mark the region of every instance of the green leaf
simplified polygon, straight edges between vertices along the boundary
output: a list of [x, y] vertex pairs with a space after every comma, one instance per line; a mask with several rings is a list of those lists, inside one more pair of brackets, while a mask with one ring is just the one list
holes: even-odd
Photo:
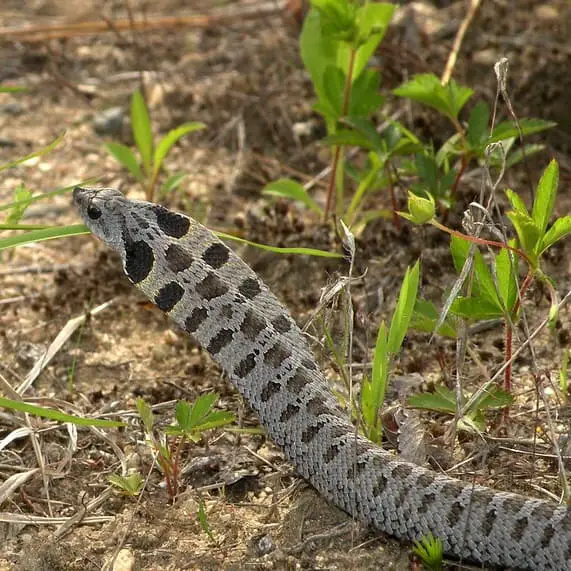
[[51, 227], [39, 230], [35, 230], [16, 236], [12, 236], [5, 238], [0, 238], [0, 250], [21, 246], [28, 243], [33, 243], [46, 240], [90, 233], [89, 229], [84, 224], [77, 224], [75, 225]]
[[118, 474], [111, 474], [108, 478], [109, 482], [115, 487], [120, 489], [125, 494], [129, 496], [137, 496], [141, 491], [144, 481], [142, 476], [139, 472], [135, 472], [126, 476], [122, 476]]
[[384, 104], [385, 98], [379, 93], [380, 73], [373, 70], [365, 70], [353, 83], [347, 115], [354, 117], [367, 117]]
[[[499, 123], [494, 129], [492, 135], [488, 140], [486, 144], [502, 141], [511, 137], [518, 138], [519, 136], [519, 132], [516, 125], [510, 121]], [[539, 119], [529, 118], [519, 120], [519, 122], [522, 134], [524, 136], [536, 133], [555, 127], [556, 123]]]
[[5, 221], [9, 225], [17, 225], [23, 216], [26, 210], [32, 201], [32, 192], [21, 182], [13, 191], [14, 198], [13, 202], [15, 205]]
[[128, 426], [125, 423], [117, 421], [80, 417], [74, 415], [70, 415], [57, 410], [34, 405], [21, 401], [12, 400], [4, 397], [0, 397], [0, 407], [26, 413], [60, 422], [73, 424], [83, 426], [91, 426], [103, 428], [111, 428]]
[[321, 208], [309, 195], [304, 187], [296, 181], [289, 179], [281, 179], [268, 183], [262, 190], [263, 194], [291, 199], [302, 203], [319, 214], [323, 212]]
[[533, 253], [537, 245], [540, 238], [540, 231], [533, 220], [528, 215], [524, 215], [519, 211], [514, 210], [506, 213], [517, 233], [519, 242], [523, 250], [529, 255]]
[[506, 189], [505, 193], [512, 207], [515, 210], [521, 213], [521, 214], [529, 217], [528, 211], [526, 206], [522, 199], [521, 199], [517, 193], [510, 189]]
[[499, 304], [480, 296], [468, 297], [458, 296], [451, 304], [450, 311], [456, 315], [463, 318], [476, 320], [497, 318], [504, 316], [500, 305]]
[[[495, 305], [496, 309], [501, 311], [501, 305], [499, 301], [494, 281], [489, 269], [480, 251], [476, 248], [474, 251], [474, 276], [475, 280], [473, 288], [474, 297], [480, 297], [483, 302], [487, 302], [486, 312], [490, 305]], [[457, 272], [461, 273], [463, 267], [468, 255], [470, 248], [470, 242], [459, 237], [453, 236], [450, 245], [451, 250]]]
[[537, 254], [540, 255], [555, 243], [566, 236], [571, 233], [571, 216], [566, 216], [556, 220], [551, 227], [545, 234], [541, 242], [541, 245]]
[[452, 79], [447, 85], [443, 86], [438, 78], [433, 74], [420, 74], [392, 91], [395, 95], [408, 98], [412, 100], [426, 105], [435, 109], [441, 113], [451, 118], [457, 118], [460, 111], [473, 94], [473, 90], [469, 88], [461, 86]]
[[[527, 144], [522, 147], [520, 147], [508, 153], [505, 163], [506, 167], [510, 168], [518, 164], [525, 159], [527, 159], [535, 154], [542, 152], [546, 149], [546, 145], [542, 144]], [[492, 160], [491, 163], [493, 166], [502, 167], [502, 161], [497, 162]]]
[[552, 214], [556, 196], [559, 177], [559, 170], [557, 160], [552, 160], [544, 172], [539, 182], [536, 192], [535, 200], [533, 205], [532, 216], [534, 222], [539, 231], [541, 238], [544, 234]]
[[418, 175], [427, 186], [430, 193], [435, 195], [438, 191], [439, 185], [439, 171], [437, 163], [432, 155], [425, 153], [417, 153], [415, 156], [415, 166]]
[[164, 196], [171, 192], [175, 191], [182, 183], [186, 179], [188, 175], [187, 173], [179, 173], [168, 176], [168, 178], [161, 187], [159, 195]]
[[228, 234], [221, 232], [213, 232], [222, 239], [226, 239], [255, 247], [259, 249], [280, 254], [294, 254], [309, 255], [318, 257], [335, 258], [343, 258], [343, 255], [335, 252], [330, 252], [311, 248], [297, 247], [278, 247], [254, 242]]
[[132, 131], [135, 142], [141, 156], [145, 172], [149, 175], [152, 173], [153, 143], [151, 125], [149, 114], [145, 101], [139, 90], [136, 90], [133, 94], [131, 101], [131, 113]]
[[302, 59], [305, 67], [309, 73], [316, 93], [319, 100], [326, 100], [323, 85], [323, 80], [325, 69], [329, 66], [337, 67], [337, 61], [338, 43], [333, 38], [324, 36], [321, 25], [321, 17], [319, 11], [315, 9], [311, 9], [305, 18], [300, 38], [300, 50]]
[[488, 136], [488, 128], [490, 116], [490, 110], [488, 104], [484, 101], [480, 101], [475, 105], [471, 111], [468, 122], [467, 139], [471, 147], [475, 148], [479, 147], [485, 143]]
[[470, 410], [478, 411], [488, 409], [501, 408], [513, 404], [514, 400], [513, 395], [501, 389], [501, 388], [492, 386], [486, 391], [474, 402], [470, 408]]
[[[429, 333], [433, 333], [439, 318], [439, 314], [433, 303], [425, 300], [417, 299], [414, 309], [410, 324], [410, 328], [422, 331]], [[452, 318], [448, 315], [436, 333], [447, 337], [456, 338], [457, 334]]]
[[217, 543], [212, 532], [208, 522], [207, 516], [206, 514], [204, 501], [200, 497], [199, 504], [198, 517], [201, 527], [203, 531], [209, 538], [213, 543]]
[[[176, 402], [175, 409], [175, 417], [178, 427], [185, 432], [189, 432], [195, 427], [191, 420], [192, 412], [192, 408], [190, 404], [183, 400], [181, 400]], [[217, 395], [213, 395], [215, 400], [216, 396]]]
[[507, 310], [511, 312], [516, 304], [517, 296], [517, 287], [518, 261], [516, 255], [512, 252], [506, 249], [501, 249], [495, 258], [495, 266], [499, 292], [502, 300]]
[[408, 404], [412, 407], [426, 410], [439, 411], [455, 415], [457, 408], [456, 401], [456, 397], [454, 392], [447, 388], [442, 386], [437, 386], [434, 393], [425, 393], [413, 395], [408, 398]]
[[[181, 424], [182, 428], [187, 427], [193, 428], [201, 424], [211, 411], [213, 405], [218, 398], [218, 394], [214, 393], [205, 393], [197, 398], [189, 411], [189, 416], [186, 420], [188, 424]], [[184, 413], [184, 407], [181, 407], [182, 414], [181, 418], [185, 420]], [[178, 413], [178, 402], [177, 405], [177, 420], [179, 420]], [[182, 401], [184, 405], [184, 401]]]
[[367, 436], [374, 441], [379, 441], [381, 434], [378, 425], [378, 412], [384, 400], [388, 378], [389, 359], [387, 333], [385, 322], [382, 321], [379, 328], [374, 352], [372, 370], [372, 377], [370, 382], [364, 382], [362, 387], [361, 402], [361, 406], [366, 428], [367, 426]]
[[54, 149], [63, 139], [66, 133], [64, 131], [63, 133], [56, 138], [56, 139], [46, 146], [37, 151], [31, 153], [14, 161], [0, 165], [0, 172], [18, 165], [23, 163], [33, 158], [42, 156], [48, 153]]
[[153, 167], [153, 171], [154, 177], [160, 171], [164, 159], [174, 144], [184, 136], [192, 132], [206, 128], [206, 124], [199, 122], [188, 122], [168, 132], [162, 140], [158, 144], [154, 152]]
[[139, 416], [147, 433], [151, 434], [153, 429], [154, 419], [153, 412], [151, 407], [143, 398], [139, 397], [136, 400], [136, 408]]
[[27, 91], [26, 87], [13, 86], [1, 85], [0, 88], [0, 93], [18, 93]]
[[109, 142], [104, 145], [105, 149], [123, 166], [128, 169], [131, 174], [135, 177], [137, 181], [142, 182], [144, 177], [135, 154], [131, 150], [130, 148], [122, 144], [113, 142]]
[[410, 323], [417, 297], [419, 281], [419, 262], [418, 260], [412, 269], [407, 268], [401, 287], [397, 304], [392, 317], [390, 327], [388, 338], [388, 351], [393, 354], [398, 353], [400, 349]]

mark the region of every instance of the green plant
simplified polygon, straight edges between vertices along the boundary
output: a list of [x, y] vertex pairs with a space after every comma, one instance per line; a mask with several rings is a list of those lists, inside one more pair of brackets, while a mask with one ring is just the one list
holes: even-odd
[[571, 349], [567, 348], [563, 350], [559, 375], [560, 384], [560, 388], [563, 398], [565, 404], [567, 404], [569, 399], [569, 384], [568, 380], [569, 370], [569, 365], [571, 353]]
[[138, 472], [134, 472], [126, 476], [122, 476], [118, 474], [113, 474], [109, 476], [109, 482], [124, 495], [134, 497], [139, 495], [143, 488], [144, 482], [142, 475]]
[[[493, 387], [477, 398], [459, 419], [458, 428], [470, 431], [483, 432], [485, 428], [485, 414], [487, 410], [503, 408], [513, 404], [513, 396], [499, 387]], [[415, 408], [439, 412], [455, 416], [458, 412], [459, 406], [455, 392], [443, 386], [436, 386], [434, 392], [413, 395], [408, 398], [408, 405]], [[470, 395], [462, 395], [462, 405], [469, 400]]]
[[367, 437], [375, 442], [381, 442], [382, 428], [379, 416], [379, 411], [384, 401], [392, 361], [400, 350], [411, 320], [417, 297], [420, 271], [419, 261], [411, 268], [407, 269], [401, 286], [398, 300], [388, 330], [383, 320], [379, 327], [375, 348], [372, 368], [371, 379], [364, 379], [361, 390], [361, 407], [364, 431]]
[[436, 538], [431, 534], [424, 536], [418, 541], [414, 542], [413, 551], [415, 554], [419, 556], [424, 566], [431, 571], [440, 571], [443, 566], [443, 557], [444, 551], [442, 542], [440, 538]]
[[[441, 317], [434, 319], [435, 308], [428, 303], [417, 307], [417, 316], [413, 323], [426, 331], [429, 326], [439, 329], [449, 312], [454, 316], [474, 321], [501, 317], [505, 324], [505, 360], [507, 364], [504, 375], [504, 386], [507, 391], [511, 390], [511, 362], [513, 338], [513, 326], [517, 322], [523, 297], [535, 279], [546, 285], [551, 297], [551, 320], [556, 316], [557, 296], [552, 279], [541, 270], [541, 258], [548, 249], [571, 232], [571, 215], [558, 218], [549, 226], [556, 200], [558, 180], [558, 165], [552, 160], [545, 170], [537, 186], [531, 215], [527, 210], [522, 199], [511, 190], [505, 191], [513, 209], [506, 214], [514, 226], [518, 241], [497, 242], [463, 234], [447, 227], [435, 220], [434, 200], [409, 194], [409, 213], [398, 213], [416, 224], [430, 224], [451, 235], [451, 251], [459, 278], [449, 297]], [[501, 251], [493, 257], [489, 266], [476, 246], [498, 247]], [[523, 282], [519, 283], [519, 259], [527, 263], [527, 272]], [[460, 290], [465, 283], [470, 283], [467, 293], [461, 295]]]
[[[125, 145], [113, 142], [105, 143], [106, 150], [121, 164], [129, 171], [142, 186], [148, 200], [153, 200], [159, 175], [164, 168], [164, 161], [174, 144], [184, 136], [192, 132], [205, 128], [205, 124], [198, 122], [187, 122], [176, 128], [169, 131], [158, 143], [154, 142], [150, 117], [145, 101], [139, 90], [133, 93], [131, 101], [131, 125], [134, 140], [141, 159], [138, 159], [131, 149]], [[162, 185], [159, 192], [161, 196], [176, 189], [182, 182], [186, 175], [180, 173], [169, 175]]]
[[226, 426], [234, 421], [234, 416], [231, 412], [213, 410], [213, 406], [218, 397], [215, 393], [201, 395], [193, 404], [183, 401], [178, 401], [175, 407], [175, 422], [163, 431], [157, 431], [154, 426], [154, 417], [151, 407], [141, 398], [137, 399], [136, 406], [145, 431], [148, 443], [155, 452], [157, 463], [164, 475], [169, 497], [172, 502], [178, 493], [181, 455], [184, 446], [187, 441], [197, 442], [201, 440], [205, 431]]
[[[312, 8], [306, 18], [300, 39], [301, 56], [312, 81], [317, 100], [313, 108], [324, 117], [327, 133], [322, 143], [332, 147], [331, 173], [325, 207], [321, 208], [300, 183], [290, 179], [280, 179], [265, 186], [264, 193], [296, 200], [327, 219], [335, 197], [336, 213], [356, 234], [373, 219], [381, 217], [392, 217], [395, 226], [399, 227], [396, 188], [406, 186], [413, 194], [424, 197], [428, 194], [439, 211], [446, 211], [451, 205], [464, 172], [472, 161], [500, 166], [505, 161], [508, 167], [544, 148], [540, 145], [514, 146], [518, 138], [550, 128], [553, 123], [535, 119], [522, 119], [515, 125], [510, 122], [499, 123], [490, 133], [490, 109], [487, 103], [480, 101], [474, 105], [464, 121], [462, 115], [474, 91], [451, 80], [444, 86], [434, 74], [419, 74], [393, 91], [394, 95], [407, 98], [436, 110], [450, 121], [454, 132], [436, 151], [431, 143], [424, 143], [397, 121], [386, 118], [382, 130], [376, 127], [377, 118], [382, 114], [385, 98], [379, 94], [380, 74], [365, 66], [382, 40], [394, 12], [394, 5], [387, 3], [362, 3], [352, 0], [311, 0]], [[391, 209], [367, 208], [365, 198], [382, 189], [389, 189]], [[346, 157], [343, 149], [348, 146], [356, 147], [367, 152], [365, 166]], [[346, 200], [346, 174], [352, 179], [356, 187], [351, 199]]]

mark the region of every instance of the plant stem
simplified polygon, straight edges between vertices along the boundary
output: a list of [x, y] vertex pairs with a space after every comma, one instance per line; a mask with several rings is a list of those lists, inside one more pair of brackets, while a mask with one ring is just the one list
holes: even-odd
[[467, 167], [469, 160], [464, 153], [462, 156], [460, 168], [455, 178], [451, 191], [451, 197], [455, 197], [460, 180]]
[[506, 249], [513, 252], [526, 261], [531, 269], [533, 265], [528, 255], [523, 250], [509, 246], [510, 245], [504, 243], [480, 238], [461, 233], [461, 232], [453, 230], [433, 219], [429, 223], [435, 227], [453, 236], [461, 238], [473, 243]]
[[[347, 114], [349, 107], [351, 92], [352, 82], [356, 53], [357, 51], [353, 46], [350, 52], [348, 70], [344, 90], [343, 104], [341, 114], [343, 117]], [[337, 179], [337, 171], [341, 150], [339, 146], [336, 146], [335, 149], [328, 189], [327, 197], [324, 212], [324, 220], [328, 219], [330, 208], [336, 181]]]
[[391, 200], [392, 218], [393, 226], [400, 232], [401, 229], [400, 218], [397, 213], [398, 207], [394, 190], [393, 182], [390, 170], [390, 164], [387, 162], [385, 165], [385, 170], [387, 178], [389, 184], [389, 188]]

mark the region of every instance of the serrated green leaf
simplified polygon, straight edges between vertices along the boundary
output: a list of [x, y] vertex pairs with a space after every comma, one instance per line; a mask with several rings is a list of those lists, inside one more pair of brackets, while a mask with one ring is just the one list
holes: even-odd
[[152, 172], [153, 142], [151, 124], [147, 107], [144, 98], [138, 89], [133, 94], [131, 101], [131, 119], [133, 136], [137, 147], [142, 158], [143, 165], [145, 172], [150, 176]]
[[409, 81], [394, 90], [393, 93], [398, 96], [405, 97], [426, 105], [435, 109], [446, 116], [456, 119], [460, 111], [473, 94], [473, 90], [469, 88], [461, 86], [453, 80], [444, 86], [441, 84], [439, 79], [433, 74], [419, 74]]
[[202, 422], [203, 422], [210, 412], [214, 404], [218, 397], [217, 393], [205, 393], [196, 399], [191, 408], [189, 419], [190, 426], [193, 428], [197, 426]]
[[502, 307], [488, 299], [480, 297], [468, 297], [458, 296], [452, 303], [450, 310], [453, 314], [463, 318], [476, 320], [497, 318], [503, 316]]
[[571, 216], [565, 216], [556, 220], [551, 227], [545, 234], [541, 242], [538, 254], [540, 255], [555, 243], [566, 236], [571, 233]]
[[160, 171], [164, 159], [174, 144], [187, 134], [206, 128], [206, 124], [199, 122], [188, 122], [168, 132], [162, 140], [158, 144], [154, 152], [153, 163], [153, 172], [155, 176]]
[[424, 393], [410, 396], [408, 399], [409, 406], [416, 408], [443, 412], [451, 414], [455, 414], [457, 410], [455, 393], [446, 387], [441, 386], [437, 386], [434, 393]]
[[500, 408], [513, 404], [514, 398], [511, 394], [498, 387], [492, 386], [479, 397], [472, 405], [470, 410], [480, 410]]
[[342, 129], [334, 133], [325, 137], [320, 141], [322, 145], [331, 146], [337, 146], [341, 145], [348, 146], [357, 146], [367, 150], [375, 150], [374, 144], [362, 134], [356, 131], [353, 131]]
[[184, 431], [191, 431], [194, 427], [191, 420], [192, 413], [192, 409], [191, 405], [187, 402], [183, 400], [178, 400], [175, 406], [175, 419], [177, 423], [179, 428]]
[[556, 197], [559, 177], [559, 168], [556, 160], [552, 160], [545, 170], [538, 184], [532, 211], [532, 218], [542, 237], [552, 215]]
[[269, 183], [263, 188], [262, 193], [268, 195], [286, 198], [301, 202], [305, 205], [319, 214], [323, 212], [321, 208], [309, 195], [304, 187], [296, 181], [289, 179], [281, 179]]
[[472, 148], [477, 148], [484, 144], [488, 137], [488, 133], [490, 116], [490, 110], [488, 104], [484, 101], [479, 101], [473, 108], [469, 116], [467, 133], [466, 136], [469, 143]]
[[[422, 331], [429, 333], [433, 333], [439, 318], [439, 314], [433, 303], [425, 300], [417, 299], [414, 309], [410, 324], [410, 328]], [[436, 332], [440, 335], [453, 338], [457, 337], [456, 329], [451, 317], [447, 316], [445, 321]]]
[[137, 159], [135, 155], [130, 148], [122, 144], [113, 142], [109, 142], [104, 145], [105, 149], [123, 166], [128, 169], [131, 174], [135, 177], [137, 181], [142, 182], [144, 177]]
[[428, 187], [429, 192], [433, 194], [437, 193], [439, 184], [439, 169], [433, 156], [425, 153], [417, 153], [415, 156], [415, 165], [417, 173], [420, 178]]
[[373, 70], [366, 70], [353, 82], [347, 115], [354, 117], [366, 117], [370, 115], [377, 109], [383, 105], [385, 98], [379, 93], [380, 73]]

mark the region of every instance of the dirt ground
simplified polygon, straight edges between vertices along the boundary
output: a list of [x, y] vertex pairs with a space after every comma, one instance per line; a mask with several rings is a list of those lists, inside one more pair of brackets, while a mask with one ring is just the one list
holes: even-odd
[[[173, 506], [137, 420], [134, 403], [139, 396], [156, 406], [158, 423], [170, 424], [175, 399], [191, 400], [213, 388], [220, 396], [217, 406], [235, 413], [241, 428], [257, 429], [256, 418], [206, 355], [128, 285], [118, 259], [88, 235], [39, 243], [2, 253], [0, 260], [0, 382], [17, 388], [68, 321], [110, 300], [112, 305], [90, 317], [63, 346], [24, 395], [28, 400], [75, 414], [120, 418], [130, 423], [125, 429], [105, 431], [72, 427], [0, 411], [0, 439], [20, 427], [32, 426], [35, 437], [23, 434], [0, 450], [0, 482], [43, 466], [18, 485], [0, 510], [0, 569], [39, 570], [140, 569], [416, 569], [408, 546], [363, 528], [330, 506], [297, 477], [277, 448], [258, 431], [218, 431], [183, 452], [182, 492]], [[0, 94], [0, 165], [38, 149], [66, 131], [55, 151], [0, 174], [0, 205], [8, 203], [20, 182], [39, 194], [91, 178], [141, 199], [141, 188], [102, 148], [105, 141], [132, 143], [128, 121], [129, 98], [136, 87], [145, 87], [155, 132], [161, 134], [185, 121], [203, 121], [209, 128], [184, 139], [168, 157], [168, 169], [189, 174], [179, 191], [163, 200], [171, 207], [191, 213], [211, 227], [274, 245], [339, 249], [334, 231], [305, 210], [260, 196], [264, 183], [286, 175], [309, 180], [330, 164], [330, 151], [317, 143], [325, 129], [312, 107], [312, 87], [300, 63], [297, 41], [299, 27], [291, 13], [277, 9], [272, 16], [233, 19], [206, 27], [167, 28], [137, 34], [128, 28], [31, 42], [0, 33], [0, 84], [26, 86], [24, 94]], [[557, 214], [571, 212], [571, 40], [571, 6], [565, 0], [547, 2], [496, 0], [483, 3], [468, 32], [453, 76], [491, 104], [496, 92], [492, 65], [501, 55], [510, 59], [510, 95], [517, 114], [556, 121], [558, 127], [532, 140], [546, 143], [546, 150], [507, 173], [504, 185], [526, 192], [553, 155], [560, 161], [561, 177]], [[430, 465], [468, 481], [542, 497], [561, 497], [554, 440], [570, 466], [569, 411], [548, 382], [557, 382], [562, 349], [569, 344], [571, 323], [568, 306], [563, 309], [555, 332], [543, 330], [532, 346], [551, 417], [535, 391], [534, 362], [527, 351], [514, 363], [514, 404], [508, 429], [500, 429], [498, 414], [489, 414], [486, 435], [461, 434], [453, 445], [448, 440], [449, 416], [420, 414]], [[405, 225], [399, 232], [385, 219], [372, 224], [359, 236], [355, 275], [366, 274], [352, 288], [356, 330], [353, 355], [358, 378], [366, 368], [380, 318], [390, 315], [405, 268], [422, 257], [422, 295], [439, 303], [455, 278], [445, 234]], [[384, 92], [416, 73], [430, 71], [441, 74], [467, 3], [441, 1], [430, 4], [401, 2], [397, 20], [374, 59], [382, 70]], [[343, 262], [237, 248], [304, 325], [317, 307], [322, 290], [348, 271]], [[408, 394], [451, 381], [455, 350], [453, 342], [414, 332], [407, 337], [388, 396], [386, 419], [389, 428]], [[0, 8], [1, 29], [129, 18], [128, 2], [78, 2], [5, 0]], [[503, 363], [503, 331], [497, 327], [471, 336], [467, 391], [474, 390]], [[162, 17], [212, 13], [214, 3], [172, 0], [159, 3], [131, 3], [131, 16], [152, 22]], [[28, 224], [77, 224], [68, 193], [31, 205], [22, 222]], [[406, 108], [402, 120], [423, 139], [434, 138], [436, 146], [450, 135], [449, 127], [431, 113], [415, 106]], [[571, 249], [569, 241], [552, 248], [545, 269], [564, 296], [571, 288]], [[109, 488], [108, 476], [137, 468], [148, 479], [140, 498], [126, 497]], [[530, 331], [539, 325], [549, 311], [545, 292], [533, 287], [525, 304]], [[449, 223], [458, 225], [463, 210], [478, 192], [481, 178], [467, 175]], [[333, 380], [339, 376], [330, 353], [314, 344], [321, 363]], [[318, 202], [325, 201], [326, 178], [311, 191]], [[338, 307], [325, 311], [333, 328], [342, 321]], [[212, 538], [203, 529], [197, 515], [202, 501]], [[389, 205], [389, 195], [378, 194], [371, 198], [378, 209]], [[397, 111], [404, 103], [389, 96], [387, 115]], [[234, 10], [255, 6], [254, 2], [232, 2]], [[389, 434], [387, 447], [396, 447], [396, 439]]]

